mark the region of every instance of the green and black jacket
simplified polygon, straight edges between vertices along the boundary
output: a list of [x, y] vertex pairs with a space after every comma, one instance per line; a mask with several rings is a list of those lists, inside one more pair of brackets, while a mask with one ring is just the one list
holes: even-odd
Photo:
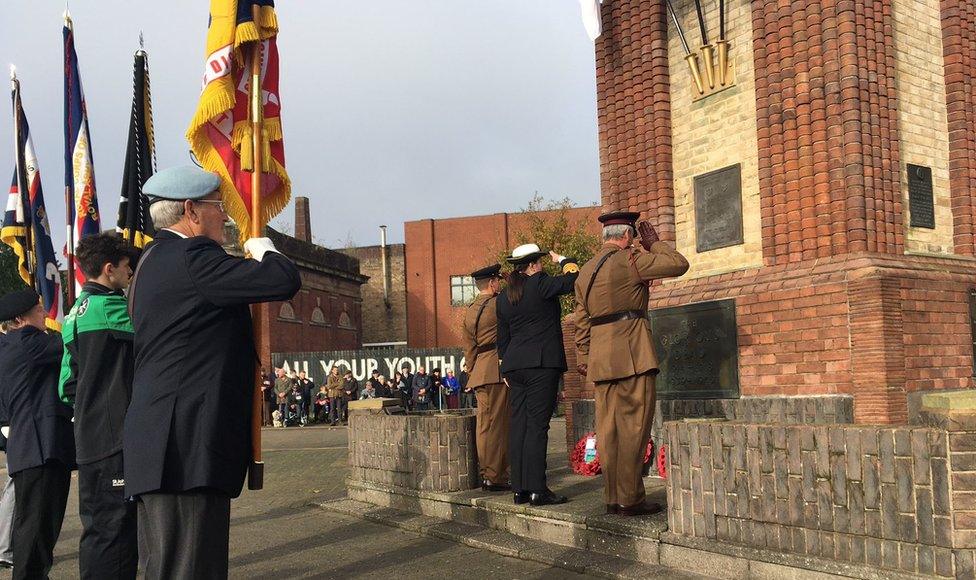
[[93, 282], [84, 285], [73, 307], [65, 318], [62, 332], [64, 344], [59, 387], [61, 401], [74, 406], [74, 425], [78, 464], [95, 462], [121, 452], [124, 417], [131, 398], [134, 364], [133, 339], [134, 333], [124, 294]]

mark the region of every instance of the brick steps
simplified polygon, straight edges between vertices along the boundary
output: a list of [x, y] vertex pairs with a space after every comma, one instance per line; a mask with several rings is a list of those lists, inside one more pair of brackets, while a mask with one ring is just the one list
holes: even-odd
[[638, 562], [607, 554], [565, 547], [500, 530], [400, 510], [347, 499], [318, 504], [323, 509], [356, 517], [424, 535], [448, 540], [511, 557], [537, 562], [579, 573], [606, 578], [637, 579], [696, 579], [710, 577], [686, 572], [679, 572], [663, 566]]

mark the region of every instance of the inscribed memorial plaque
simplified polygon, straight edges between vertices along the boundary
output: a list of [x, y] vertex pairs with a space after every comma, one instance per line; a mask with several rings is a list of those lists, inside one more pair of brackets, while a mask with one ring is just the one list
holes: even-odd
[[662, 399], [688, 399], [733, 398], [739, 397], [737, 334], [734, 300], [720, 300], [677, 307], [652, 310], [650, 314], [655, 349], [659, 359], [660, 373], [657, 379], [657, 396]]
[[719, 248], [743, 244], [742, 204], [741, 195], [741, 164], [731, 166], [695, 177], [694, 182], [697, 249], [699, 253]]
[[910, 227], [917, 227], [935, 229], [934, 204], [934, 193], [931, 167], [908, 164], [907, 168], [908, 174], [910, 219]]

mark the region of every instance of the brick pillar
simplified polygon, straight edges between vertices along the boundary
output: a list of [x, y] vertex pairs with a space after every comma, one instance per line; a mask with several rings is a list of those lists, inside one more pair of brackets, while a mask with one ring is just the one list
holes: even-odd
[[596, 63], [601, 171], [602, 202], [606, 206], [645, 212], [654, 221], [662, 238], [673, 242], [675, 226], [671, 136], [671, 111], [666, 12], [665, 3], [633, 0], [615, 0], [602, 6], [604, 33], [596, 43]]
[[904, 248], [900, 182], [900, 163], [896, 119], [895, 57], [891, 0], [782, 2], [752, 1], [759, 152], [759, 164], [764, 260], [769, 265], [863, 251], [902, 254]]
[[905, 356], [900, 281], [891, 279], [876, 277], [851, 281], [848, 286], [849, 317], [850, 321], [852, 381], [855, 398], [855, 423], [905, 423], [908, 415], [905, 385]]
[[307, 197], [295, 197], [295, 237], [296, 239], [311, 243], [312, 239], [310, 219], [309, 200]]
[[972, 194], [976, 189], [976, 107], [976, 84], [972, 79], [972, 71], [976, 61], [976, 8], [970, 0], [942, 0], [941, 5], [948, 115], [950, 191], [954, 231], [954, 252], [965, 255], [973, 255], [976, 251], [974, 244], [976, 217]]

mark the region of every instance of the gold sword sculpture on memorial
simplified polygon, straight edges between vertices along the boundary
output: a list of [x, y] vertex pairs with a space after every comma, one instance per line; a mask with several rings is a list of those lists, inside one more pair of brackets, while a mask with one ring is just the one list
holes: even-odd
[[685, 54], [684, 58], [688, 64], [694, 84], [695, 100], [700, 99], [735, 85], [735, 69], [734, 60], [730, 58], [731, 45], [726, 35], [726, 0], [719, 0], [719, 36], [715, 43], [710, 43], [704, 10], [700, 0], [694, 0], [701, 37], [702, 45], [697, 53], [691, 50], [688, 40], [671, 0], [666, 0], [668, 10]]

